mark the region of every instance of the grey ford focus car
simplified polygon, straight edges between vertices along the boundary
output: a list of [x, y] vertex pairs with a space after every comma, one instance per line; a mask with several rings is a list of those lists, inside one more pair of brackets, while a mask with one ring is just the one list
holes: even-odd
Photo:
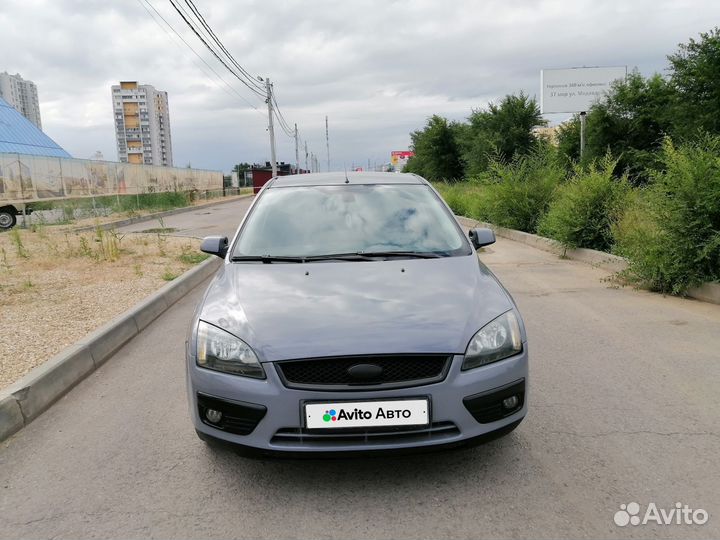
[[210, 284], [191, 321], [186, 347], [188, 396], [193, 423], [199, 436], [207, 442], [225, 441], [262, 454], [343, 454], [436, 449], [483, 441], [513, 431], [527, 412], [528, 352], [524, 324], [511, 296], [479, 259], [475, 250], [496, 241], [491, 229], [472, 229], [467, 239], [445, 203], [426, 180], [412, 174], [338, 173], [283, 176], [270, 180], [257, 196], [231, 241], [223, 237], [207, 237], [200, 248], [225, 260]]

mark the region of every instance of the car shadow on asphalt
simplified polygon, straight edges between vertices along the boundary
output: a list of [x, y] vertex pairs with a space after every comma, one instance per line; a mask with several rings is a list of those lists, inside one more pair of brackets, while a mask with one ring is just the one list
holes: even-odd
[[357, 457], [305, 459], [244, 457], [230, 447], [205, 448], [213, 469], [220, 469], [225, 478], [236, 476], [238, 480], [252, 477], [254, 486], [277, 490], [279, 478], [284, 486], [312, 486], [317, 489], [356, 491], [369, 482], [376, 486], [383, 483], [396, 487], [405, 485], [417, 487], [418, 483], [433, 486], [446, 482], [449, 478], [461, 475], [476, 479], [501, 480], [508, 470], [517, 472], [518, 464], [525, 462], [530, 443], [521, 429], [500, 438], [474, 447], [463, 447], [405, 455], [377, 455]]

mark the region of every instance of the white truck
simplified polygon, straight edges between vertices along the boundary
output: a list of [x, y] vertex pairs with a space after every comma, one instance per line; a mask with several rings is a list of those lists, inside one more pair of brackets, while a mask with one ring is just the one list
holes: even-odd
[[176, 168], [157, 166], [15, 154], [0, 153], [0, 230], [9, 229], [16, 225], [18, 215], [33, 213], [33, 205], [41, 201], [47, 201], [117, 195], [130, 195], [150, 193], [181, 191], [214, 191], [223, 189], [223, 172], [188, 168]]

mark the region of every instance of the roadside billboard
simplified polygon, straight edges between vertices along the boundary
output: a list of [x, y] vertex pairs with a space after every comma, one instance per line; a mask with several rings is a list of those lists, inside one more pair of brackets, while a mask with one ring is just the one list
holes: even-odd
[[410, 151], [391, 151], [391, 164], [396, 172], [402, 172], [408, 161], [410, 157], [414, 156], [414, 152]]
[[604, 96], [610, 89], [613, 82], [619, 80], [624, 80], [627, 74], [627, 66], [609, 67], [574, 68], [564, 69], [547, 69], [541, 70], [541, 113], [576, 113], [588, 111], [593, 103]]

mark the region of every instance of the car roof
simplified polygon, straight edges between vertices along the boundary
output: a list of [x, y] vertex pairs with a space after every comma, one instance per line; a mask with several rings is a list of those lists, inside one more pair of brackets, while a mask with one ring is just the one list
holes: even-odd
[[417, 175], [406, 173], [378, 172], [338, 171], [340, 172], [317, 173], [301, 174], [280, 176], [273, 179], [271, 184], [268, 188], [299, 186], [344, 185], [383, 184], [427, 184], [426, 180]]

